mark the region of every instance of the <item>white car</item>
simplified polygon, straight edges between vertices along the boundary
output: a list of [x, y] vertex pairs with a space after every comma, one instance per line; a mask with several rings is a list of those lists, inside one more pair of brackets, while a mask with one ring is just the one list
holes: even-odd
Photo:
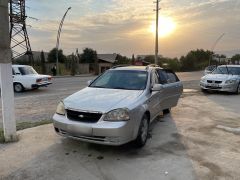
[[52, 77], [48, 75], [41, 75], [36, 72], [33, 68], [33, 67], [25, 65], [12, 65], [13, 83], [15, 93], [16, 92], [21, 92], [25, 90], [36, 89], [37, 89], [40, 87], [45, 87], [53, 83], [51, 81], [52, 79]]
[[240, 94], [240, 65], [221, 65], [223, 66], [219, 66], [210, 74], [208, 74], [202, 77], [200, 82], [200, 86], [203, 91], [210, 90], [218, 91], [233, 92], [237, 94]]

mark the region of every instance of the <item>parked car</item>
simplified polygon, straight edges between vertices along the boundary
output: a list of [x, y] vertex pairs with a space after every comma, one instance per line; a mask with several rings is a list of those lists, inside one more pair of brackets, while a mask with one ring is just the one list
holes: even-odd
[[21, 92], [25, 90], [34, 89], [36, 89], [40, 87], [45, 87], [53, 83], [51, 81], [52, 79], [52, 77], [48, 75], [42, 75], [37, 73], [33, 68], [33, 67], [25, 65], [12, 65], [13, 83], [15, 93], [16, 92]]
[[168, 112], [172, 107], [176, 106], [183, 90], [183, 86], [174, 72], [170, 70], [163, 69], [158, 67], [144, 66], [129, 66], [127, 67], [118, 67], [108, 70], [93, 81], [89, 82], [89, 86], [79, 91], [60, 102], [53, 117], [53, 122], [55, 130], [58, 134], [67, 137], [89, 142], [108, 145], [121, 145], [133, 141], [140, 147], [146, 144], [149, 126], [149, 124], [163, 111]]
[[240, 94], [240, 65], [220, 65], [222, 66], [218, 66], [211, 74], [206, 75], [201, 78], [200, 85], [203, 91], [208, 90], [220, 91], [233, 92], [239, 94]]
[[206, 67], [204, 71], [204, 75], [210, 74], [215, 70], [217, 66], [216, 65], [213, 65]]

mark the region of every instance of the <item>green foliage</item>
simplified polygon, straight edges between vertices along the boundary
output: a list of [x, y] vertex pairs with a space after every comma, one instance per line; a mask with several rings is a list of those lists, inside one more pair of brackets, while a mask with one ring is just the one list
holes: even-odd
[[124, 65], [122, 64], [129, 65], [131, 64], [131, 59], [130, 59], [125, 56], [121, 56], [123, 55], [118, 54], [116, 60], [117, 60], [116, 63], [113, 64], [118, 65], [122, 65], [120, 64]]
[[21, 130], [34, 127], [43, 125], [52, 123], [52, 121], [50, 120], [40, 120], [42, 121], [30, 122], [25, 122], [17, 123], [17, 130]]
[[3, 129], [0, 129], [0, 143], [4, 143], [5, 141]]
[[81, 63], [96, 63], [97, 59], [97, 52], [94, 50], [90, 48], [85, 48], [83, 51], [82, 55], [81, 53], [81, 57], [80, 59]]
[[41, 51], [41, 62], [40, 60], [41, 64], [41, 72], [42, 74], [46, 74], [46, 70], [45, 59], [44, 53], [45, 52]]
[[196, 49], [198, 50], [193, 50], [188, 53], [185, 57], [183, 56], [180, 58], [181, 68], [182, 71], [188, 71], [201, 70], [205, 68], [209, 64], [209, 60], [213, 54], [214, 53], [210, 51], [206, 51], [202, 49]]
[[74, 54], [72, 54], [71, 59], [71, 75], [74, 76], [76, 75], [76, 56], [75, 58]]
[[[50, 51], [48, 55], [48, 62], [52, 63], [56, 63], [56, 50], [57, 52], [56, 48], [54, 48], [51, 50]], [[64, 63], [66, 60], [66, 56], [64, 55], [62, 50], [60, 50], [62, 49], [58, 50], [58, 60], [60, 63]]]
[[235, 54], [237, 55], [232, 56], [231, 61], [233, 63], [235, 63], [235, 61], [239, 61], [240, 59], [240, 54]]

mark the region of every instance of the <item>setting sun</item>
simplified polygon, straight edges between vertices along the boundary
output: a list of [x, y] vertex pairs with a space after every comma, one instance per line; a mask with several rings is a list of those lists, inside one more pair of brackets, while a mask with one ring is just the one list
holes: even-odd
[[[168, 36], [174, 32], [176, 28], [176, 24], [172, 18], [160, 16], [159, 19], [159, 36], [162, 37], [166, 37]], [[156, 28], [155, 22], [152, 22], [149, 28], [149, 31], [154, 34], [155, 34], [155, 26]]]

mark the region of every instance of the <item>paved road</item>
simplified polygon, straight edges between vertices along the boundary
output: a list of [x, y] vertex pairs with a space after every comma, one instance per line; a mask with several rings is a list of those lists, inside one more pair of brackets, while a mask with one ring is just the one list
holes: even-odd
[[[21, 93], [15, 93], [15, 110], [16, 118], [17, 122], [22, 122], [37, 121], [46, 120], [50, 120], [55, 111], [57, 105], [61, 100], [79, 90], [87, 86], [87, 81], [95, 78], [93, 75], [88, 77], [78, 77], [56, 78], [53, 80], [53, 84], [46, 88], [42, 88], [37, 90], [32, 91], [28, 91]], [[185, 88], [198, 88], [198, 82], [203, 72], [193, 72], [189, 73], [189, 72], [178, 73], [179, 78], [183, 81]], [[2, 120], [1, 112], [0, 114], [0, 120]], [[0, 129], [2, 126], [2, 122], [0, 122]]]

